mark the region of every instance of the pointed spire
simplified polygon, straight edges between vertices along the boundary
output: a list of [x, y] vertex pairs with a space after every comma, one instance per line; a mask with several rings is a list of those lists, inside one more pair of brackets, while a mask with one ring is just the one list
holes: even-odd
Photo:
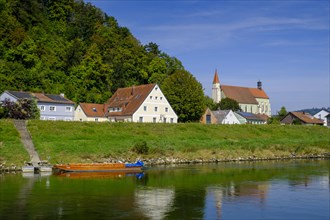
[[218, 78], [217, 68], [215, 71], [214, 77], [213, 84], [220, 84], [219, 77]]

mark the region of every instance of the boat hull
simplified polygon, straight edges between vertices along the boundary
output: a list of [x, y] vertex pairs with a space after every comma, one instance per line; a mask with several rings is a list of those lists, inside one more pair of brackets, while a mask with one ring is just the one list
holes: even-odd
[[64, 172], [114, 172], [112, 171], [119, 172], [137, 172], [141, 171], [143, 167], [143, 162], [139, 162], [134, 164], [114, 163], [89, 163], [83, 164], [85, 163], [77, 164], [64, 164], [56, 165], [53, 167], [57, 170]]

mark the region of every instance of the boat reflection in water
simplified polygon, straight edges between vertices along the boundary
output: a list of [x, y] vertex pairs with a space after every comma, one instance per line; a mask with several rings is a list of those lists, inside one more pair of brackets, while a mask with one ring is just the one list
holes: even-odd
[[65, 177], [74, 179], [87, 178], [121, 178], [125, 177], [136, 176], [136, 178], [141, 179], [144, 175], [144, 173], [140, 171], [138, 172], [124, 172], [110, 171], [108, 172], [61, 172], [55, 173], [56, 176]]

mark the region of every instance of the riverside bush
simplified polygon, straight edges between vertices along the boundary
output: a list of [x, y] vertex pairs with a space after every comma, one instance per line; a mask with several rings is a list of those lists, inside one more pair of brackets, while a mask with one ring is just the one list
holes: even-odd
[[148, 148], [147, 143], [146, 141], [142, 141], [137, 143], [133, 146], [132, 151], [138, 154], [148, 154], [149, 150], [149, 146]]

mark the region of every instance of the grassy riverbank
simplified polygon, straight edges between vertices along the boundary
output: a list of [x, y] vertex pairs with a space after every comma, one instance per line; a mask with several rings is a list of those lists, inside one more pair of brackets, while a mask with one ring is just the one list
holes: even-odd
[[14, 164], [19, 165], [20, 165], [24, 163], [24, 161], [30, 161], [29, 156], [22, 143], [21, 143], [19, 134], [11, 120], [0, 120], [0, 164], [5, 162], [7, 166], [8, 165]]
[[[198, 159], [209, 160], [213, 158], [220, 160], [254, 157], [259, 158], [282, 157], [288, 157], [295, 153], [297, 156], [330, 153], [330, 129], [319, 126], [290, 126], [268, 125], [219, 125], [185, 124], [148, 124], [126, 123], [91, 123], [51, 121], [42, 121], [36, 120], [28, 122], [28, 128], [31, 134], [33, 141], [41, 159], [48, 160], [52, 163], [73, 162], [101, 162], [110, 159], [134, 160], [139, 157], [144, 159], [157, 158], [174, 158], [186, 160], [193, 160]], [[21, 155], [16, 158], [26, 158], [26, 154], [23, 150], [18, 138], [18, 134], [10, 121], [0, 121], [1, 128], [0, 151], [0, 160], [13, 161], [13, 155]], [[138, 154], [131, 149], [142, 147], [150, 149], [146, 154]], [[15, 148], [18, 152], [12, 153], [8, 148]]]

